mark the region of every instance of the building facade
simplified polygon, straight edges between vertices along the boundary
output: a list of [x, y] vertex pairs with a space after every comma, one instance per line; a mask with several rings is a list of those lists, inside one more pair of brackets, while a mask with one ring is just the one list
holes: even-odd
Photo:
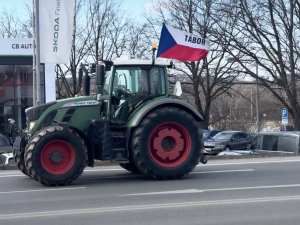
[[[5, 134], [8, 118], [14, 118], [19, 127], [23, 129], [26, 127], [26, 122], [25, 109], [29, 107], [33, 106], [33, 59], [32, 55], [33, 51], [32, 44], [32, 39], [8, 39], [4, 38], [0, 40], [0, 118], [0, 133]], [[55, 78], [55, 64], [40, 64], [41, 80], [41, 97], [42, 103], [53, 101], [56, 99]]]

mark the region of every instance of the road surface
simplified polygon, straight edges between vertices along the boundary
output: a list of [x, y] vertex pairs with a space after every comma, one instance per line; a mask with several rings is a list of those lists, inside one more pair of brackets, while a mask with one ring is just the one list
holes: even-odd
[[23, 224], [38, 225], [67, 224], [78, 225], [87, 224], [92, 225], [107, 224], [111, 225], [118, 224], [126, 225], [157, 224], [165, 225], [190, 224], [220, 224], [224, 225], [269, 224], [275, 225], [280, 224], [298, 225], [300, 220], [300, 157], [289, 157], [287, 158], [280, 158], [233, 160], [219, 160], [209, 161], [207, 165], [199, 164], [194, 172], [182, 180], [170, 181], [161, 181], [151, 180], [139, 175], [133, 175], [119, 167], [107, 167], [87, 168], [82, 176], [71, 185], [66, 187], [46, 187], [16, 171], [0, 171], [0, 225], [19, 225]]

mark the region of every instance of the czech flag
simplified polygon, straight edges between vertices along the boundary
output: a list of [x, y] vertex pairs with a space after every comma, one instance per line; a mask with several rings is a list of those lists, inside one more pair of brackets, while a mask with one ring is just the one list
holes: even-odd
[[207, 55], [210, 49], [210, 44], [208, 39], [205, 39], [180, 30], [167, 25], [163, 24], [160, 40], [157, 53], [157, 57], [175, 59], [181, 61], [198, 61], [204, 59]]

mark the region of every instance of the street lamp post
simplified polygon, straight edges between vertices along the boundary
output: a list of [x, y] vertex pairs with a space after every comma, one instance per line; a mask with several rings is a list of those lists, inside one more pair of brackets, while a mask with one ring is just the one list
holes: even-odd
[[227, 61], [230, 62], [238, 62], [236, 61], [245, 62], [255, 62], [256, 64], [256, 92], [257, 90], [256, 99], [256, 117], [257, 133], [261, 132], [260, 131], [259, 120], [259, 94], [258, 89], [259, 91], [258, 84], [258, 61], [256, 60], [239, 60], [236, 58], [227, 58]]
[[253, 95], [252, 91], [254, 90], [251, 89], [243, 89], [246, 91], [247, 90], [251, 92], [251, 97], [250, 95], [251, 103], [250, 105], [251, 109], [251, 121], [253, 117], [253, 103], [252, 105], [253, 99]]
[[256, 59], [255, 63], [256, 61], [256, 93], [257, 91], [256, 98], [256, 113], [257, 117], [256, 115], [257, 119], [257, 130], [258, 134], [260, 132], [259, 119], [259, 94], [258, 90], [259, 92], [258, 83], [258, 63]]

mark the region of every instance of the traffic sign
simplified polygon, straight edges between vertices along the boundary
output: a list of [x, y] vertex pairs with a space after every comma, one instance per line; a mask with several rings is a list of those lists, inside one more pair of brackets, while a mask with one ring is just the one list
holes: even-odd
[[284, 109], [286, 108], [282, 109], [282, 125], [287, 125], [288, 123], [288, 109]]

